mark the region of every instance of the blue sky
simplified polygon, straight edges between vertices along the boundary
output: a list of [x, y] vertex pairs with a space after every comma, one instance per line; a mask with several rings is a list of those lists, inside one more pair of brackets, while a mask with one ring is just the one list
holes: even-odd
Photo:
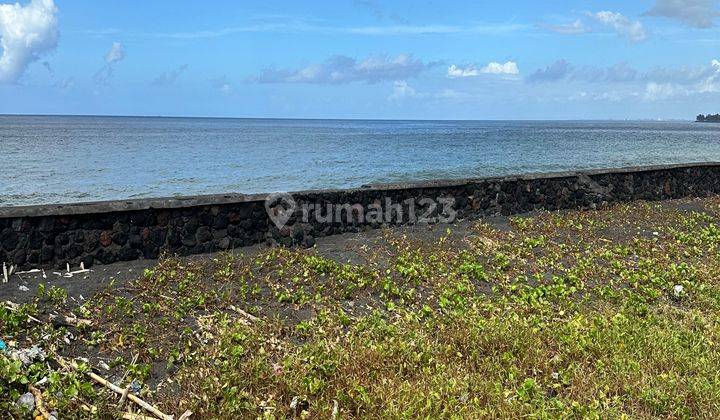
[[0, 1], [0, 113], [332, 118], [494, 119], [690, 119], [700, 112], [720, 112], [720, 55], [718, 0], [581, 1], [406, 1], [344, 0], [307, 2], [268, 0], [261, 2], [215, 1], [211, 2], [36, 0], [13, 3]]

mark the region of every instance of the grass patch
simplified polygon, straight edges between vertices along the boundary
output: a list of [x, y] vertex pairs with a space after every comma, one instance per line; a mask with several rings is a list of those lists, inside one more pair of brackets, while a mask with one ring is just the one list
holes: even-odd
[[[674, 205], [637, 203], [588, 212], [547, 213], [510, 220], [511, 230], [499, 231], [479, 221], [468, 238], [455, 240], [449, 235], [429, 244], [392, 232], [357, 265], [326, 259], [312, 250], [269, 249], [251, 257], [225, 254], [200, 261], [167, 258], [126, 287], [112, 287], [79, 305], [54, 286], [41, 287], [32, 303], [15, 310], [0, 309], [3, 339], [15, 350], [38, 344], [47, 357], [26, 365], [11, 357], [11, 349], [0, 353], [0, 410], [19, 418], [24, 414], [14, 403], [30, 384], [48, 378], [41, 388], [47, 405], [64, 417], [83, 416], [117, 416], [117, 396], [90, 384], [81, 370], [108, 364], [101, 373], [121, 385], [140, 384], [140, 394], [168, 412], [194, 411], [199, 418], [282, 418], [290, 416], [360, 418], [477, 418], [481, 417], [674, 418], [720, 417], [720, 351], [717, 346], [720, 330], [720, 223], [718, 199], [705, 199], [694, 213]], [[90, 319], [93, 326], [81, 329], [27, 321], [29, 316], [44, 319], [53, 311]], [[55, 361], [60, 358], [88, 358], [79, 371], [67, 371]]]

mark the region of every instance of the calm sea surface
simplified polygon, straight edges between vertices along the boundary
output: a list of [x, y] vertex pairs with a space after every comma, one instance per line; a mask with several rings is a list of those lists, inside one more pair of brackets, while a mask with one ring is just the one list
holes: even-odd
[[66, 117], [0, 116], [0, 205], [18, 205], [148, 197], [236, 192], [248, 193], [359, 186], [363, 184], [444, 178], [454, 178], [655, 164], [720, 161], [720, 125], [673, 122], [604, 122], [374, 121], [102, 117]]

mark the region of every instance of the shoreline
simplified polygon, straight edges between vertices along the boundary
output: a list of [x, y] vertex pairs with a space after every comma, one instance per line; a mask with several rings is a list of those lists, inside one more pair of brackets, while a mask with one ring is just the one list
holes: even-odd
[[720, 162], [708, 161], [710, 162], [693, 162], [676, 164], [633, 166], [570, 171], [521, 173], [503, 176], [471, 177], [467, 178], [424, 180], [402, 182], [369, 184], [351, 188], [335, 188], [257, 193], [227, 193], [200, 195], [184, 195], [174, 196], [77, 202], [7, 206], [0, 206], [0, 218], [17, 217], [34, 217], [64, 215], [72, 215], [155, 209], [179, 209], [197, 206], [255, 202], [263, 202], [271, 195], [281, 193], [293, 195], [342, 194], [350, 194], [362, 192], [451, 187], [487, 182], [525, 180], [558, 179], [583, 175], [592, 176], [620, 174], [666, 170], [711, 167], [720, 167]]

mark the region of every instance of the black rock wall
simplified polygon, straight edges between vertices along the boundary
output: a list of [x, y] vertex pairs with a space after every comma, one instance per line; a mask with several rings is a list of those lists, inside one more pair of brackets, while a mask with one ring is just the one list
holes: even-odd
[[[77, 266], [81, 261], [87, 266], [144, 258], [156, 258], [162, 253], [182, 255], [197, 254], [237, 248], [263, 242], [311, 247], [316, 237], [375, 228], [388, 224], [414, 223], [411, 207], [415, 208], [416, 215], [430, 209], [426, 200], [454, 199], [452, 210], [459, 219], [524, 213], [534, 210], [583, 209], [632, 200], [656, 200], [720, 194], [720, 164], [702, 164], [563, 173], [374, 186], [360, 189], [293, 192], [295, 209], [286, 224], [279, 228], [271, 221], [265, 206], [266, 195], [229, 195], [74, 204], [0, 208], [0, 261], [23, 268]], [[342, 204], [384, 207], [384, 221], [366, 220], [348, 208], [340, 220], [328, 220], [326, 207]], [[436, 217], [442, 211], [440, 205], [426, 216]]]

